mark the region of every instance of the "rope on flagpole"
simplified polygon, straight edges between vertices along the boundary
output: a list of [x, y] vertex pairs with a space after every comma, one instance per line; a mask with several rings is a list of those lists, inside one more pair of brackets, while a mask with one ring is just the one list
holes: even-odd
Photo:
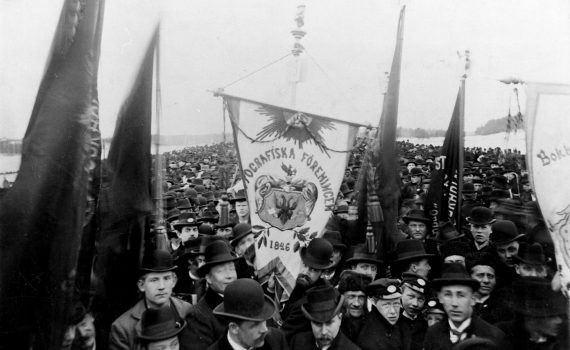
[[292, 55], [291, 51], [285, 55], [279, 58], [272, 62], [267, 64], [252, 72], [247, 74], [244, 76], [222, 87], [222, 89], [224, 89], [237, 83], [261, 71], [275, 64], [288, 57]]

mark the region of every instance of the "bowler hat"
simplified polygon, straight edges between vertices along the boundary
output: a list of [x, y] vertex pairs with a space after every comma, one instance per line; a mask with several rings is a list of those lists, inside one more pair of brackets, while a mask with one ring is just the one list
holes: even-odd
[[493, 217], [493, 211], [485, 207], [479, 206], [472, 209], [471, 214], [466, 220], [471, 224], [482, 225], [486, 225], [494, 223], [496, 221]]
[[344, 298], [331, 284], [325, 284], [325, 285], [313, 287], [306, 292], [307, 296], [307, 302], [302, 305], [301, 309], [306, 318], [314, 322], [321, 323], [325, 323], [329, 321], [340, 312], [344, 302]]
[[402, 220], [407, 224], [411, 221], [418, 221], [427, 223], [430, 222], [430, 219], [426, 217], [423, 210], [417, 209], [411, 209], [406, 216], [402, 217]]
[[416, 259], [428, 258], [433, 256], [433, 254], [427, 254], [425, 250], [424, 244], [419, 240], [411, 239], [401, 241], [396, 244], [396, 251], [397, 259], [393, 262], [401, 262]]
[[424, 174], [421, 168], [417, 167], [415, 167], [410, 170], [410, 175], [413, 176], [423, 176]]
[[239, 189], [241, 190], [238, 190], [234, 196], [234, 197], [229, 199], [229, 202], [233, 204], [233, 203], [238, 202], [247, 201], [247, 199], [246, 194], [244, 189]]
[[395, 299], [401, 297], [400, 281], [396, 279], [381, 278], [374, 281], [367, 286], [366, 294], [371, 297], [374, 297], [382, 299]]
[[214, 231], [213, 232], [213, 228], [211, 225], [203, 223], [202, 222], [198, 228], [199, 235], [204, 235], [206, 236], [213, 235]]
[[514, 297], [513, 309], [516, 312], [523, 315], [535, 317], [541, 317], [560, 316], [565, 314], [567, 310], [567, 301], [561, 292], [552, 290], [551, 283], [546, 279], [538, 277], [521, 277], [513, 283]]
[[158, 273], [172, 271], [178, 267], [173, 263], [173, 258], [171, 254], [167, 251], [163, 250], [154, 250], [149, 254], [145, 255], [142, 260], [141, 266], [139, 270], [140, 275], [153, 272]]
[[178, 335], [186, 326], [186, 321], [180, 318], [170, 306], [165, 306], [157, 309], [148, 309], [143, 312], [141, 319], [141, 330], [138, 339], [144, 343], [169, 339]]
[[479, 289], [480, 285], [479, 281], [472, 278], [467, 272], [466, 268], [462, 264], [456, 263], [450, 263], [444, 265], [444, 269], [440, 278], [435, 278], [432, 282], [434, 289], [439, 290], [444, 286], [453, 285], [465, 285], [471, 287], [475, 291]]
[[233, 228], [233, 239], [230, 243], [234, 247], [238, 244], [240, 240], [249, 234], [253, 233], [252, 230], [252, 226], [247, 223], [237, 223]]
[[543, 251], [542, 245], [539, 243], [528, 244], [522, 241], [519, 246], [518, 253], [513, 258], [516, 262], [525, 264], [530, 265], [544, 265], [547, 263], [546, 258]]
[[436, 237], [436, 240], [440, 242], [444, 242], [464, 237], [464, 234], [460, 234], [455, 227], [451, 222], [447, 221], [448, 222], [441, 222], [439, 226], [439, 231]]
[[340, 232], [336, 231], [326, 230], [322, 237], [331, 243], [334, 248], [345, 251], [347, 247], [342, 241], [342, 238]]
[[328, 269], [334, 265], [330, 260], [332, 256], [333, 250], [333, 246], [326, 239], [322, 238], [313, 238], [309, 243], [307, 247], [303, 247], [300, 252], [301, 258], [305, 265], [314, 269], [320, 270], [324, 270]]
[[491, 242], [497, 245], [501, 245], [513, 242], [523, 237], [525, 234], [519, 234], [516, 225], [512, 221], [508, 220], [498, 220], [492, 225], [491, 229], [492, 231], [489, 238]]
[[463, 186], [462, 193], [470, 194], [472, 193], [476, 193], [477, 191], [475, 189], [473, 184], [471, 183], [465, 183]]
[[188, 198], [182, 198], [177, 200], [177, 205], [175, 206], [179, 209], [192, 209], [191, 203], [190, 202]]
[[248, 321], [259, 322], [267, 320], [271, 318], [277, 309], [272, 299], [264, 294], [262, 287], [257, 281], [249, 278], [241, 278], [234, 281], [227, 286], [224, 292], [224, 300], [212, 311], [216, 315], [234, 318]]
[[354, 248], [354, 252], [352, 256], [346, 260], [346, 263], [353, 265], [357, 264], [361, 262], [363, 263], [378, 264], [383, 264], [383, 261], [378, 259], [375, 253], [369, 253], [368, 249], [366, 244], [359, 244]]
[[197, 271], [199, 277], [203, 277], [210, 271], [211, 267], [221, 264], [235, 261], [240, 258], [232, 254], [232, 252], [228, 244], [223, 241], [214, 241], [205, 247], [204, 256], [205, 254], [205, 264], [200, 267]]

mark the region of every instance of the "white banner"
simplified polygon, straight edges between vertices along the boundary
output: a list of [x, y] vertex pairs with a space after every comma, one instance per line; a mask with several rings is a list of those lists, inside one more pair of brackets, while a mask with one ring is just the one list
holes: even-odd
[[262, 230], [256, 240], [256, 258], [255, 263], [259, 279], [263, 283], [273, 274], [285, 292], [282, 299], [286, 299], [292, 290], [300, 267], [300, 248], [307, 245], [311, 239], [320, 236], [334, 206], [357, 130], [358, 125], [251, 101], [225, 96], [231, 120], [247, 191], [252, 226]]
[[527, 144], [527, 160], [530, 176], [540, 208], [545, 219], [555, 245], [556, 256], [563, 289], [567, 292], [570, 286], [570, 181], [570, 123], [570, 85], [542, 84], [535, 84], [529, 83], [527, 91], [526, 126]]

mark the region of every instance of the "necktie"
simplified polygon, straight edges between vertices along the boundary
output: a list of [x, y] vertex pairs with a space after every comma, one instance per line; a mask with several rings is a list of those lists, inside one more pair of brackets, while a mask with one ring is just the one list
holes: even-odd
[[454, 329], [450, 329], [450, 341], [454, 344], [456, 343], [463, 338], [464, 332], [461, 332]]

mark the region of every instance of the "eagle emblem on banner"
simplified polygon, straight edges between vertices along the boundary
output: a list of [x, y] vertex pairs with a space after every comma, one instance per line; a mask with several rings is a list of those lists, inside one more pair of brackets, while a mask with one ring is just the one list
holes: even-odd
[[284, 171], [286, 175], [285, 177], [273, 175], [262, 175], [258, 177], [255, 183], [255, 199], [257, 214], [261, 220], [270, 225], [284, 231], [303, 226], [308, 221], [313, 210], [318, 196], [318, 187], [313, 183], [303, 179], [295, 178], [296, 173], [296, 169], [289, 165], [282, 164], [281, 167]]
[[335, 127], [333, 122], [320, 118], [314, 118], [309, 114], [299, 112], [295, 113], [278, 108], [262, 105], [256, 111], [260, 114], [269, 117], [269, 123], [257, 134], [258, 140], [263, 140], [270, 137], [282, 138], [288, 141], [292, 140], [303, 150], [303, 143], [312, 143], [318, 146], [323, 153], [328, 154], [324, 139], [322, 134], [323, 130], [334, 130]]

